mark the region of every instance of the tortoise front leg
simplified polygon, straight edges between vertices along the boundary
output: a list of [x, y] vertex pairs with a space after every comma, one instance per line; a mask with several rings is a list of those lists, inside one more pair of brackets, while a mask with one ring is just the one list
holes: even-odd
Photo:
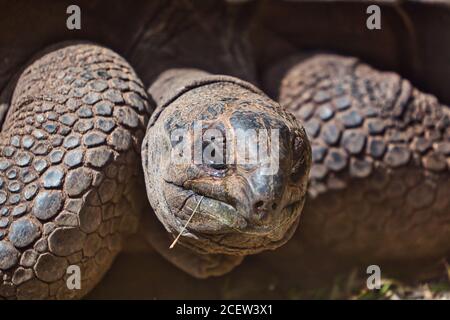
[[[146, 121], [146, 94], [131, 67], [119, 56], [110, 50], [91, 44], [66, 44], [59, 49], [53, 48], [32, 64], [23, 72], [17, 83], [7, 116], [0, 134], [0, 298], [36, 299], [81, 297], [92, 289], [108, 269], [121, 247], [123, 234], [134, 229], [137, 223], [138, 204], [139, 148]], [[71, 264], [79, 267], [81, 288], [72, 290], [66, 285], [68, 268]]]
[[[296, 237], [299, 244], [308, 250], [327, 251], [350, 261], [360, 261], [371, 264], [385, 262], [401, 264], [442, 258], [448, 253], [450, 236], [450, 204], [448, 193], [450, 182], [450, 108], [442, 104], [433, 96], [424, 93], [413, 87], [410, 82], [391, 72], [382, 72], [374, 69], [355, 58], [328, 54], [319, 54], [310, 56], [300, 55], [284, 61], [274, 67], [266, 78], [266, 85], [279, 95], [280, 103], [303, 121], [312, 144], [313, 162], [309, 184], [310, 197], [302, 219], [301, 231]], [[282, 75], [282, 80], [275, 85], [273, 81], [275, 73]]]

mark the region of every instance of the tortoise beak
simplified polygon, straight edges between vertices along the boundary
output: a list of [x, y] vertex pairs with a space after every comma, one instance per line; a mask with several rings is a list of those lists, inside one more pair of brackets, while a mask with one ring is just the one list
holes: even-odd
[[283, 202], [285, 187], [287, 185], [286, 180], [282, 172], [275, 174], [267, 175], [260, 169], [250, 172], [243, 172], [240, 176], [246, 180], [246, 182], [243, 187], [245, 191], [235, 195], [237, 199], [241, 204], [244, 210], [241, 211], [250, 224], [257, 225], [265, 225], [270, 224], [275, 221], [283, 207]]

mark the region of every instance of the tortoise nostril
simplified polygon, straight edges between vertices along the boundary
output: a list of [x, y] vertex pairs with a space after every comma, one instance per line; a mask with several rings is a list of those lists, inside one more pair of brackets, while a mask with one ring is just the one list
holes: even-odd
[[263, 201], [260, 201], [256, 202], [254, 206], [256, 210], [257, 209], [261, 209], [262, 206], [263, 208], [264, 203]]
[[257, 201], [254, 205], [254, 208], [256, 212], [260, 213], [264, 211], [276, 210], [277, 206], [277, 203], [269, 201], [265, 201], [259, 200], [261, 201]]

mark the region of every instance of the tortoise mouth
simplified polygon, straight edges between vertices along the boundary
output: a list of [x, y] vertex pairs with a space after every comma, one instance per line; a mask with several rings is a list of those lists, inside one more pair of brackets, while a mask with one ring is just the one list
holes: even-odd
[[198, 232], [208, 234], [225, 234], [233, 231], [234, 230], [244, 230], [247, 226], [247, 222], [245, 219], [233, 205], [218, 199], [191, 191], [192, 193], [186, 201], [185, 201], [181, 210], [185, 214], [193, 217], [190, 224], [187, 228], [191, 230], [193, 229]]
[[234, 204], [214, 198], [209, 195], [201, 194], [170, 182], [166, 182], [186, 193], [186, 198], [181, 208], [175, 213], [171, 213], [177, 222], [177, 226], [172, 226], [172, 230], [178, 230], [182, 226], [186, 226], [180, 239], [179, 243], [199, 253], [215, 253], [239, 255], [244, 255], [256, 253], [269, 249], [274, 249], [282, 245], [289, 240], [296, 228], [303, 207], [304, 199], [287, 204], [280, 211], [280, 217], [288, 217], [260, 225], [251, 224], [245, 217], [245, 213]]
[[[246, 215], [231, 204], [211, 197], [199, 194], [193, 193], [187, 201], [183, 205], [181, 211], [187, 215], [204, 216], [199, 219], [203, 222], [203, 217], [215, 221], [224, 227], [219, 230], [217, 229], [211, 230], [211, 227], [206, 226], [202, 228], [196, 224], [195, 231], [207, 234], [222, 235], [235, 232], [246, 235], [265, 236], [270, 236], [274, 233], [274, 229], [281, 228], [284, 224], [279, 223], [276, 225], [269, 224], [261, 225], [250, 224], [245, 217]], [[299, 200], [283, 207], [281, 211], [285, 211], [286, 210], [291, 212], [295, 211], [296, 207], [301, 204], [304, 200]], [[206, 209], [201, 206], [206, 206], [212, 209]], [[195, 221], [195, 217], [191, 220]], [[194, 213], [194, 211], [197, 206], [197, 209]]]
[[[251, 254], [256, 254], [269, 249], [275, 249], [283, 245], [290, 239], [297, 229], [300, 215], [292, 215], [293, 219], [283, 224], [269, 230], [235, 230], [233, 232], [210, 234], [204, 233], [200, 234], [195, 232], [197, 238], [186, 237], [180, 241], [181, 245], [201, 254], [225, 254], [243, 256]], [[281, 232], [274, 232], [274, 229], [277, 229]], [[288, 205], [285, 210], [290, 210]]]

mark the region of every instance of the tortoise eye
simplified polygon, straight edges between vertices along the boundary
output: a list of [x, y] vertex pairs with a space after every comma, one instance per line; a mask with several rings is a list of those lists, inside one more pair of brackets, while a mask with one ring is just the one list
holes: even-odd
[[216, 137], [212, 136], [208, 141], [203, 141], [203, 161], [206, 166], [214, 170], [221, 171], [225, 171], [228, 167], [225, 162], [226, 162], [226, 158], [225, 139], [222, 137]]
[[222, 142], [213, 140], [211, 141], [205, 141], [203, 144], [203, 160], [204, 164], [211, 168], [218, 170], [223, 170], [227, 168], [227, 166], [225, 163], [225, 151], [223, 147], [224, 145]]
[[223, 170], [227, 169], [227, 165], [222, 163], [223, 164], [217, 163], [217, 164], [215, 163], [213, 164], [211, 164], [208, 166], [216, 170]]

